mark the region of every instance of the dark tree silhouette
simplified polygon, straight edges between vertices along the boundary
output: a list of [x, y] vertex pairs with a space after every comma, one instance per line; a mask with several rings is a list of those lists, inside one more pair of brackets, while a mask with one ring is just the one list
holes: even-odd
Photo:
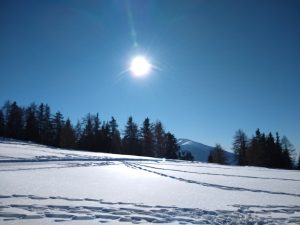
[[300, 170], [300, 156], [299, 154], [297, 166], [296, 168], [299, 170]]
[[177, 140], [174, 135], [169, 132], [167, 132], [165, 138], [166, 136], [166, 153], [165, 157], [169, 159], [177, 159], [178, 157], [178, 153], [180, 149], [179, 145], [177, 144]]
[[6, 132], [8, 136], [14, 138], [18, 139], [22, 139], [23, 122], [22, 117], [23, 113], [21, 108], [18, 106], [16, 102], [13, 102], [10, 106], [8, 110], [8, 115], [6, 128]]
[[189, 151], [179, 151], [178, 155], [178, 159], [182, 160], [193, 161], [194, 159], [194, 158], [191, 152]]
[[4, 115], [2, 110], [0, 110], [0, 137], [4, 137], [5, 135], [5, 124]]
[[93, 117], [89, 112], [83, 120], [83, 126], [84, 126], [81, 137], [79, 141], [79, 148], [88, 150], [95, 151], [94, 142], [94, 133], [95, 129], [93, 125]]
[[223, 165], [227, 164], [227, 161], [224, 149], [220, 146], [222, 145], [217, 144], [216, 145], [210, 153], [209, 158], [208, 156], [208, 161], [212, 162], [213, 163], [223, 164]]
[[282, 154], [282, 166], [280, 167], [287, 169], [292, 169], [293, 167], [293, 157], [294, 159], [296, 158], [295, 154], [295, 150], [293, 145], [291, 143], [286, 136], [283, 136], [281, 140]]
[[165, 138], [165, 131], [161, 122], [159, 121], [157, 121], [154, 126], [153, 132], [154, 136], [154, 156], [157, 157], [165, 157], [166, 153]]
[[263, 166], [263, 157], [265, 146], [266, 141], [265, 134], [261, 134], [259, 129], [257, 129], [255, 134], [256, 134], [250, 141], [250, 145], [248, 150], [247, 153], [247, 157], [248, 165], [255, 166]]
[[242, 166], [247, 164], [247, 158], [246, 160], [247, 155], [248, 145], [248, 139], [245, 133], [240, 129], [235, 133], [233, 144], [233, 148], [237, 162], [237, 164]]
[[25, 111], [25, 140], [30, 141], [38, 142], [39, 140], [38, 119], [37, 121], [37, 107], [33, 102]]
[[121, 153], [121, 140], [120, 133], [118, 129], [118, 125], [117, 122], [114, 117], [112, 117], [109, 123], [110, 128], [110, 132], [109, 134], [111, 141], [111, 147], [110, 152], [113, 153]]
[[54, 138], [53, 143], [54, 141], [53, 145], [57, 147], [61, 146], [60, 145], [61, 137], [61, 132], [62, 128], [64, 125], [63, 115], [58, 111], [55, 115], [53, 121], [53, 132]]
[[130, 116], [125, 127], [124, 136], [122, 142], [123, 146], [123, 150], [125, 154], [140, 155], [142, 154], [141, 147], [139, 141], [138, 125], [134, 122], [133, 123], [133, 118]]
[[40, 140], [39, 142], [43, 144], [49, 145], [53, 145], [55, 144], [54, 140], [53, 127], [52, 121], [50, 107], [46, 104], [45, 106], [43, 103], [39, 105], [38, 114], [38, 121], [39, 125], [38, 127]]
[[[25, 140], [58, 147], [115, 153], [161, 157], [175, 159], [193, 160], [193, 155], [189, 152], [181, 152], [174, 135], [169, 132], [166, 133], [163, 126], [159, 121], [154, 124], [150, 123], [149, 117], [145, 119], [139, 131], [138, 126], [130, 116], [124, 129], [125, 130], [122, 141], [118, 128], [118, 124], [113, 116], [109, 122], [100, 122], [98, 113], [95, 115], [88, 114], [80, 122], [79, 120], [74, 128], [70, 120], [64, 121], [63, 115], [59, 112], [52, 116], [50, 108], [47, 104], [42, 103], [37, 106], [34, 102], [27, 108], [19, 107], [16, 102], [7, 101], [0, 110], [0, 136], [3, 137]], [[258, 129], [249, 141], [246, 135], [242, 130], [238, 130], [235, 134], [233, 142], [233, 149], [237, 158], [237, 165], [266, 166], [264, 167], [291, 169], [296, 165], [295, 149], [289, 140], [284, 135], [281, 139], [277, 132], [275, 139], [271, 132], [267, 136]], [[227, 163], [224, 151], [220, 145], [217, 145], [209, 155], [208, 161], [223, 164]], [[300, 156], [296, 168], [300, 169]]]
[[70, 120], [71, 119], [67, 119], [62, 128], [61, 127], [60, 136], [60, 140], [59, 147], [69, 149], [75, 148], [76, 146], [76, 141], [75, 132]]
[[[37, 106], [35, 103], [24, 109], [18, 106], [16, 102], [12, 102], [7, 101], [0, 111], [0, 136], [27, 140], [56, 147], [71, 148], [75, 148], [83, 150], [100, 151], [104, 152], [139, 155], [154, 156], [154, 151], [156, 152], [156, 156], [170, 158], [176, 158], [181, 155], [178, 153], [179, 147], [176, 139], [174, 135], [170, 133], [165, 133], [162, 123], [158, 121], [155, 125], [151, 124], [149, 118], [144, 119], [143, 127], [139, 130], [137, 124], [133, 122], [132, 116], [129, 118], [126, 126], [123, 140], [121, 140], [120, 133], [118, 129], [118, 124], [113, 116], [109, 122], [104, 122], [101, 124], [98, 113], [96, 115], [88, 114], [80, 121], [79, 120], [74, 128], [69, 118], [64, 122], [63, 115], [59, 112], [52, 116], [50, 108], [47, 104], [42, 103]], [[189, 154], [184, 157], [190, 159]]]
[[149, 118], [146, 118], [143, 123], [143, 125], [140, 132], [141, 136], [142, 151], [143, 155], [148, 156], [154, 156], [153, 147], [154, 149], [154, 143], [152, 129], [153, 131], [153, 126], [150, 122]]

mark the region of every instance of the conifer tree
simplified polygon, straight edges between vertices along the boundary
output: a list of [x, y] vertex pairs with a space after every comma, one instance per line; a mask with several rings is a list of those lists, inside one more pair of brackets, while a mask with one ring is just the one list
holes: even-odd
[[166, 153], [165, 157], [169, 159], [176, 159], [178, 158], [178, 154], [180, 149], [179, 145], [177, 144], [177, 140], [174, 135], [169, 132], [167, 133], [166, 134]]
[[276, 155], [277, 157], [276, 147], [274, 138], [271, 132], [270, 132], [266, 140], [266, 144], [264, 149], [263, 147], [263, 166], [265, 166], [271, 168], [278, 167], [277, 162]]
[[111, 153], [121, 153], [121, 140], [120, 133], [118, 129], [118, 125], [114, 117], [112, 117], [110, 122], [109, 123], [110, 127], [110, 131], [109, 135], [111, 140]]
[[70, 120], [71, 119], [67, 119], [63, 126], [62, 126], [60, 134], [60, 140], [59, 147], [69, 149], [75, 148], [76, 144], [75, 146], [76, 141], [75, 132]]
[[154, 143], [152, 129], [152, 125], [150, 122], [149, 118], [146, 118], [143, 123], [143, 125], [140, 132], [141, 138], [142, 150], [142, 154], [145, 156], [150, 156], [150, 157], [154, 156], [153, 147], [154, 149]]
[[300, 170], [300, 154], [298, 158], [297, 169]]
[[251, 139], [249, 148], [247, 152], [247, 159], [248, 165], [255, 166], [263, 166], [264, 164], [263, 156], [266, 143], [266, 140], [264, 132], [262, 135], [259, 129], [257, 129], [254, 137]]
[[223, 165], [227, 164], [227, 161], [224, 149], [220, 146], [222, 145], [217, 144], [216, 145], [213, 149], [210, 154], [212, 156], [209, 156], [209, 161], [213, 162], [214, 163], [223, 164]]
[[242, 166], [247, 164], [247, 161], [246, 156], [247, 158], [248, 139], [245, 133], [240, 129], [235, 133], [233, 144], [233, 148], [237, 162], [237, 164]]
[[5, 133], [5, 124], [4, 115], [2, 110], [0, 110], [0, 137], [4, 137]]
[[101, 133], [100, 131], [101, 143], [101, 151], [108, 152], [112, 151], [111, 150], [111, 142], [112, 142], [110, 134], [111, 132], [111, 128], [109, 123], [105, 122], [104, 122], [102, 126]]
[[37, 106], [33, 103], [26, 109], [25, 116], [25, 130], [24, 132], [25, 140], [36, 142], [40, 141], [39, 140], [38, 124], [37, 115]]
[[100, 149], [103, 147], [101, 141], [102, 141], [101, 136], [101, 123], [98, 112], [95, 116], [92, 116], [92, 121], [93, 127], [91, 144], [93, 149], [96, 151], [101, 151]]
[[157, 157], [165, 157], [166, 153], [165, 142], [165, 132], [162, 123], [159, 121], [157, 121], [154, 126], [154, 132], [153, 130], [154, 138], [154, 156]]
[[38, 128], [39, 138], [39, 142], [43, 144], [45, 143], [44, 139], [45, 135], [44, 132], [45, 134], [45, 128], [44, 123], [45, 125], [44, 116], [45, 118], [44, 114], [45, 116], [44, 108], [45, 108], [43, 103], [41, 103], [38, 108]]
[[21, 139], [22, 139], [23, 124], [23, 120], [22, 116], [23, 114], [22, 109], [18, 106], [16, 102], [13, 102], [10, 106], [8, 113], [8, 117], [6, 129], [7, 135], [12, 138]]
[[54, 118], [53, 122], [54, 130], [53, 128], [54, 138], [53, 136], [54, 140], [52, 141], [54, 141], [53, 145], [57, 147], [59, 147], [61, 138], [61, 132], [62, 128], [64, 125], [63, 115], [58, 111], [55, 115]]
[[84, 126], [81, 137], [79, 143], [79, 145], [80, 149], [93, 150], [95, 150], [93, 142], [94, 140], [94, 133], [93, 118], [91, 114], [89, 112], [83, 120], [83, 126]]
[[79, 150], [80, 146], [80, 142], [82, 134], [82, 125], [80, 121], [78, 120], [76, 124], [74, 129], [75, 135], [75, 144], [76, 148], [78, 148]]
[[213, 163], [213, 154], [211, 150], [208, 156], [208, 161], [207, 159], [208, 163]]
[[141, 147], [139, 142], [138, 127], [136, 123], [134, 121], [133, 123], [133, 118], [130, 116], [125, 127], [124, 136], [122, 141], [124, 153], [127, 154], [136, 155], [140, 155], [142, 154]]
[[286, 136], [283, 136], [281, 140], [282, 150], [282, 168], [290, 169], [293, 168], [293, 162], [296, 157], [295, 155], [295, 151], [294, 147], [291, 143]]
[[191, 152], [189, 151], [179, 151], [178, 154], [178, 159], [182, 160], [193, 161], [194, 159], [194, 158]]
[[42, 103], [41, 103], [38, 108], [38, 117], [37, 115], [38, 120], [38, 124], [39, 138], [40, 138], [39, 142], [43, 144], [51, 145], [55, 145], [55, 141], [53, 130], [53, 126], [52, 121], [50, 108], [47, 104], [45, 105]]
[[[50, 106], [47, 104], [45, 104], [44, 124], [44, 125], [45, 143], [49, 145], [56, 146], [58, 146], [59, 140], [59, 136], [57, 136], [57, 140], [56, 138], [55, 133], [58, 132], [59, 132], [59, 128], [55, 127], [55, 124], [53, 124], [53, 120], [52, 118]], [[63, 119], [62, 113], [61, 115], [60, 113], [61, 119]], [[55, 140], [56, 140], [58, 141], [56, 143]], [[54, 121], [55, 123], [55, 120]], [[60, 128], [61, 130], [61, 127]]]

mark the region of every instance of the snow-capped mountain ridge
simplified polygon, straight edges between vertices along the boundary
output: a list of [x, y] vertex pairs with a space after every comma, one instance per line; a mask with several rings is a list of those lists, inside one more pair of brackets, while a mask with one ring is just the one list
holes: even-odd
[[[210, 146], [197, 142], [184, 138], [179, 138], [178, 141], [179, 146], [180, 144], [181, 150], [182, 151], [190, 151], [194, 157], [194, 160], [202, 162], [207, 162], [208, 157], [211, 150], [213, 150], [214, 147]], [[233, 164], [234, 158], [234, 157], [233, 153], [226, 151], [225, 152], [226, 156], [228, 160], [229, 164]]]

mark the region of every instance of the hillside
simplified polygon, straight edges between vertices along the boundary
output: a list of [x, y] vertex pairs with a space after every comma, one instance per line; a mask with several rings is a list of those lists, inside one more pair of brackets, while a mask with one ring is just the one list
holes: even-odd
[[[182, 151], [190, 151], [194, 157], [195, 162], [196, 161], [203, 162], [207, 162], [210, 151], [214, 148], [211, 146], [210, 146], [197, 142], [188, 139], [180, 138], [179, 140], [178, 138], [178, 143], [180, 146]], [[234, 154], [230, 152], [226, 151], [225, 152], [227, 160], [228, 158], [228, 163], [230, 164], [234, 164]]]
[[20, 142], [0, 141], [0, 224], [71, 224], [147, 224], [151, 223], [168, 224], [300, 224], [300, 171], [273, 170], [271, 169], [252, 167], [222, 166], [214, 164], [173, 160], [164, 160], [153, 158], [74, 151], [51, 148], [44, 146]]

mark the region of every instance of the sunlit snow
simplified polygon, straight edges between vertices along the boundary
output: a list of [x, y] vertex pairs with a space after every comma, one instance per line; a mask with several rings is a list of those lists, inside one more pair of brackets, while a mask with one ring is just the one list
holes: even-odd
[[147, 224], [151, 223], [168, 224], [300, 224], [300, 171], [290, 171], [251, 167], [225, 166], [195, 162], [178, 161], [141, 157], [64, 150], [20, 142], [13, 142], [1, 141], [0, 146], [0, 224], [97, 224], [101, 223], [110, 224]]

